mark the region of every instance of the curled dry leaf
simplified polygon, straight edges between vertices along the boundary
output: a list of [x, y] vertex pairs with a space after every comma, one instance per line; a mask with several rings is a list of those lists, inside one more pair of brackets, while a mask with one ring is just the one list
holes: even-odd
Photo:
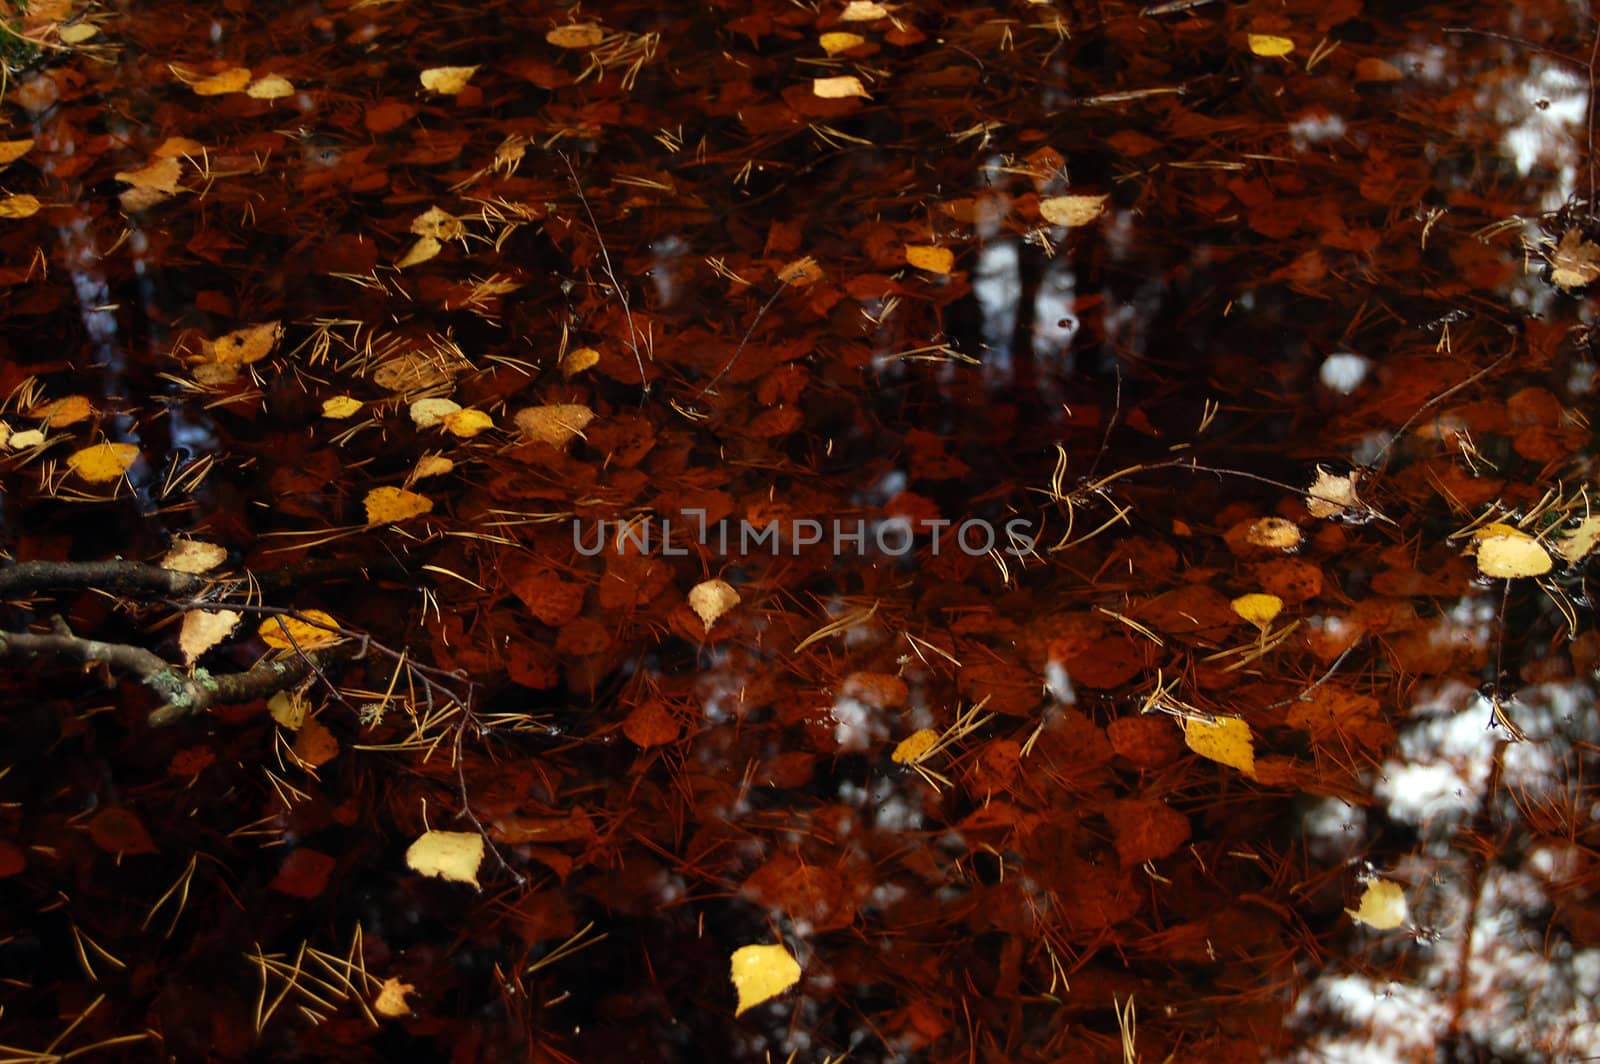
[[581, 434], [595, 416], [593, 410], [581, 404], [552, 404], [526, 408], [515, 414], [515, 423], [524, 436], [532, 441], [546, 443], [558, 448], [564, 447]]
[[485, 852], [484, 838], [476, 832], [460, 832], [429, 830], [414, 841], [408, 849], [405, 856], [407, 866], [420, 874], [478, 886], [477, 871]]
[[744, 946], [733, 952], [731, 959], [731, 978], [737, 993], [736, 1015], [777, 996], [797, 983], [802, 972], [799, 964], [782, 944]]
[[335, 619], [325, 611], [310, 609], [299, 611], [300, 617], [282, 616], [269, 617], [258, 626], [258, 635], [268, 647], [279, 650], [307, 649], [332, 643], [342, 638], [338, 632], [330, 629], [337, 627]]
[[728, 583], [718, 578], [714, 578], [700, 583], [691, 588], [687, 596], [689, 605], [699, 617], [708, 633], [716, 620], [726, 613], [739, 603], [740, 597], [736, 590]]
[[133, 444], [103, 442], [77, 451], [67, 457], [68, 467], [86, 482], [96, 484], [113, 482], [121, 478], [140, 456], [139, 448]]
[[179, 646], [184, 656], [185, 663], [191, 665], [205, 653], [228, 637], [243, 618], [243, 614], [229, 610], [208, 611], [204, 610], [191, 610], [185, 614], [179, 637]]
[[161, 568], [192, 574], [206, 573], [227, 561], [227, 550], [221, 546], [204, 541], [189, 539], [178, 539], [159, 562]]
[[371, 490], [365, 498], [364, 503], [368, 526], [372, 527], [396, 523], [429, 513], [433, 508], [433, 501], [425, 496], [392, 486], [385, 486]]
[[1377, 930], [1389, 930], [1402, 926], [1408, 918], [1408, 907], [1403, 888], [1397, 882], [1381, 879], [1374, 879], [1367, 883], [1357, 910], [1345, 910], [1353, 919]]

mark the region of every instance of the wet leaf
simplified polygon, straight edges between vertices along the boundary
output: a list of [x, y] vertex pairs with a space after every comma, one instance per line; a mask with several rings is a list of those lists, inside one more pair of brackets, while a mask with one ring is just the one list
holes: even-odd
[[837, 32], [822, 33], [819, 39], [819, 44], [828, 55], [836, 55], [850, 50], [866, 43], [866, 39], [855, 33]]
[[425, 496], [397, 487], [385, 486], [370, 490], [364, 500], [368, 528], [401, 522], [430, 513], [433, 508], [433, 501]]
[[477, 872], [485, 853], [485, 841], [477, 832], [462, 832], [429, 830], [412, 843], [405, 854], [406, 866], [420, 874], [479, 887]]
[[0, 167], [10, 164], [28, 153], [34, 145], [34, 139], [23, 139], [12, 141], [0, 141]]
[[243, 614], [229, 610], [191, 610], [186, 613], [180, 631], [179, 646], [184, 656], [185, 663], [191, 665], [206, 652], [226, 639], [243, 619]]
[[1385, 879], [1374, 879], [1367, 883], [1357, 910], [1345, 910], [1353, 919], [1377, 930], [1390, 930], [1403, 926], [1410, 916], [1404, 890], [1400, 884]]
[[431, 68], [421, 71], [420, 80], [423, 87], [432, 92], [443, 95], [455, 95], [463, 91], [479, 68], [476, 64], [472, 66], [447, 66]]
[[1283, 600], [1276, 595], [1261, 593], [1252, 593], [1234, 599], [1231, 603], [1233, 611], [1249, 623], [1265, 632], [1283, 608]]
[[938, 743], [939, 733], [931, 729], [922, 729], [913, 733], [897, 744], [891, 754], [891, 760], [899, 764], [916, 764]]
[[1585, 239], [1579, 229], [1574, 228], [1565, 232], [1559, 243], [1549, 255], [1552, 271], [1552, 283], [1570, 291], [1585, 287], [1600, 277], [1600, 245]]
[[414, 993], [416, 988], [411, 984], [403, 982], [395, 977], [389, 977], [383, 981], [372, 1003], [373, 1010], [379, 1015], [388, 1018], [397, 1018], [410, 1015], [412, 1011], [406, 1000], [407, 995]]
[[813, 79], [813, 95], [823, 99], [838, 99], [869, 96], [859, 78], [853, 75], [852, 74]]
[[1255, 761], [1252, 732], [1246, 721], [1237, 717], [1224, 717], [1211, 722], [1193, 718], [1185, 719], [1183, 726], [1186, 745], [1193, 751], [1201, 756], [1236, 769], [1248, 776], [1255, 774]]
[[0, 218], [20, 219], [30, 217], [37, 213], [42, 207], [41, 202], [35, 197], [29, 194], [19, 194], [0, 198]]
[[797, 983], [802, 972], [799, 964], [782, 944], [744, 946], [734, 951], [731, 960], [731, 978], [737, 993], [736, 1016], [759, 1004], [774, 998]]
[[177, 539], [158, 564], [163, 568], [194, 574], [205, 573], [224, 563], [228, 556], [227, 550], [221, 546], [200, 540], [188, 539]]
[[1309, 513], [1316, 518], [1330, 518], [1358, 508], [1362, 505], [1356, 494], [1356, 474], [1335, 475], [1318, 465], [1315, 479], [1307, 488], [1305, 504]]
[[522, 434], [530, 440], [546, 443], [558, 448], [564, 447], [583, 432], [595, 416], [589, 407], [577, 404], [553, 404], [544, 406], [525, 408], [516, 414], [514, 420]]
[[560, 368], [562, 375], [569, 379], [591, 368], [599, 362], [599, 353], [596, 349], [589, 347], [582, 347], [570, 351], [561, 359]]
[[250, 83], [246, 89], [246, 94], [250, 97], [256, 99], [278, 99], [294, 95], [296, 90], [288, 80], [278, 75], [268, 75]]
[[339, 633], [323, 626], [338, 626], [333, 617], [324, 611], [310, 609], [299, 612], [306, 618], [279, 616], [269, 617], [258, 626], [258, 635], [269, 647], [279, 650], [308, 649], [334, 642], [341, 638]]
[[1285, 37], [1273, 35], [1252, 33], [1247, 36], [1248, 49], [1254, 54], [1263, 57], [1282, 57], [1291, 54], [1295, 47], [1292, 39]]
[[1476, 538], [1476, 558], [1479, 571], [1486, 577], [1507, 579], [1543, 575], [1553, 568], [1553, 560], [1544, 548], [1534, 537], [1506, 525], [1496, 525], [1480, 531]]
[[51, 401], [32, 408], [28, 412], [28, 416], [41, 419], [44, 427], [60, 429], [86, 420], [94, 414], [94, 408], [87, 396], [75, 395]]
[[554, 28], [546, 33], [545, 38], [547, 42], [557, 47], [567, 49], [581, 49], [594, 47], [604, 41], [605, 33], [604, 28], [596, 24], [574, 23]]
[[346, 395], [341, 395], [324, 400], [322, 407], [322, 416], [327, 419], [338, 420], [347, 419], [361, 410], [364, 404], [360, 401]]
[[1039, 202], [1039, 214], [1052, 225], [1072, 227], [1084, 225], [1098, 217], [1103, 211], [1108, 195], [1069, 195], [1048, 198]]
[[224, 95], [243, 91], [253, 78], [250, 69], [241, 67], [234, 67], [211, 76], [189, 81], [189, 86], [194, 93], [201, 96], [209, 96]]
[[704, 625], [705, 630], [708, 634], [716, 620], [725, 614], [740, 602], [740, 595], [731, 585], [720, 579], [710, 579], [692, 587], [687, 596], [689, 604]]
[[284, 331], [281, 322], [273, 321], [246, 327], [229, 333], [205, 343], [202, 348], [204, 360], [214, 364], [232, 366], [252, 364], [268, 356], [276, 346]]
[[104, 442], [77, 451], [67, 457], [67, 465], [84, 481], [94, 484], [110, 483], [120, 479], [140, 456], [139, 448], [133, 444]]
[[905, 259], [911, 266], [937, 274], [949, 274], [954, 267], [955, 257], [952, 249], [935, 246], [917, 245], [905, 247]]
[[157, 848], [140, 819], [134, 812], [121, 807], [109, 807], [100, 811], [90, 820], [88, 828], [91, 839], [104, 852], [120, 856], [156, 853]]

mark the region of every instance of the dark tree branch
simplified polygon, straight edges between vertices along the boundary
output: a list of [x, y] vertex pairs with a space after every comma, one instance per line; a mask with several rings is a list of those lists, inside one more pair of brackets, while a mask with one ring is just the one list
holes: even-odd
[[[165, 598], [194, 596], [213, 583], [245, 579], [238, 575], [189, 574], [138, 561], [115, 559], [100, 561], [28, 561], [0, 570], [0, 598], [15, 598], [46, 591], [95, 589], [126, 594]], [[365, 560], [323, 559], [252, 573], [255, 584], [265, 593], [283, 591], [337, 577], [360, 573], [395, 577], [408, 575], [402, 561], [387, 555]]]

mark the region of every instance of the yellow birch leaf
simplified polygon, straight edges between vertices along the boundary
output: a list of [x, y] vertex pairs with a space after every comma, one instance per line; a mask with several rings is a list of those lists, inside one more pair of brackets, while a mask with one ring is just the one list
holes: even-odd
[[714, 578], [700, 583], [691, 588], [687, 596], [688, 603], [702, 621], [705, 630], [709, 633], [715, 621], [739, 603], [740, 597], [735, 589], [725, 581]]
[[845, 22], [864, 21], [871, 21], [884, 18], [889, 16], [891, 9], [875, 0], [850, 0], [841, 14], [840, 19]]
[[206, 652], [227, 638], [243, 618], [243, 614], [230, 610], [192, 610], [186, 613], [180, 630], [179, 645], [186, 663], [191, 665]]
[[1270, 625], [1271, 621], [1281, 612], [1283, 600], [1275, 595], [1263, 593], [1251, 593], [1232, 600], [1231, 607], [1236, 614], [1264, 632]]
[[278, 75], [268, 75], [254, 81], [246, 88], [246, 93], [249, 97], [257, 99], [276, 99], [292, 96], [295, 92], [294, 86], [286, 79]]
[[138, 447], [132, 444], [103, 442], [77, 451], [67, 458], [68, 465], [82, 480], [95, 484], [117, 481], [130, 468], [140, 455]]
[[429, 236], [423, 236], [418, 239], [401, 259], [396, 262], [396, 268], [404, 269], [430, 260], [438, 255], [442, 249], [442, 244], [436, 238]]
[[820, 266], [813, 257], [808, 256], [792, 261], [780, 268], [776, 275], [778, 279], [788, 285], [799, 287], [807, 287], [822, 279], [824, 274]]
[[0, 166], [5, 166], [26, 154], [34, 145], [34, 139], [24, 139], [12, 141], [0, 141]]
[[1403, 889], [1400, 884], [1382, 879], [1374, 879], [1367, 884], [1357, 910], [1345, 910], [1351, 917], [1358, 922], [1378, 930], [1389, 930], [1402, 926], [1408, 918], [1408, 906]]
[[744, 946], [733, 952], [731, 959], [731, 978], [737, 993], [736, 1016], [759, 1004], [775, 997], [797, 983], [802, 972], [798, 963], [782, 944]]
[[1248, 34], [1247, 39], [1249, 50], [1257, 56], [1273, 58], [1286, 56], [1292, 53], [1294, 49], [1294, 43], [1292, 39], [1280, 36], [1261, 34]]
[[905, 257], [907, 262], [914, 267], [938, 274], [949, 274], [954, 266], [954, 253], [948, 248], [934, 246], [919, 245], [905, 247]]
[[866, 43], [866, 39], [858, 34], [846, 32], [828, 32], [822, 34], [819, 39], [819, 44], [828, 55], [832, 56], [852, 49]]
[[1583, 240], [1580, 229], [1574, 228], [1566, 232], [1554, 251], [1548, 257], [1552, 267], [1552, 282], [1563, 289], [1573, 290], [1587, 286], [1600, 276], [1600, 246], [1591, 241]]
[[249, 68], [235, 67], [214, 75], [190, 83], [190, 89], [198, 95], [207, 96], [230, 94], [244, 90], [251, 80], [252, 75]]
[[179, 180], [182, 174], [182, 165], [179, 158], [171, 156], [161, 157], [137, 170], [114, 173], [115, 180], [127, 183], [137, 188], [155, 190], [171, 194], [180, 191]]
[[158, 563], [161, 568], [197, 575], [210, 571], [227, 560], [227, 550], [221, 546], [203, 541], [188, 539], [178, 539]]
[[270, 714], [276, 723], [291, 731], [297, 731], [303, 726], [309, 707], [309, 702], [294, 691], [279, 691], [269, 698], [267, 704]]
[[575, 23], [553, 28], [545, 34], [546, 41], [554, 46], [567, 49], [579, 49], [592, 47], [602, 42], [605, 36], [604, 28], [594, 24]]
[[38, 446], [46, 441], [44, 433], [36, 429], [31, 429], [10, 433], [6, 438], [6, 446], [14, 451]]
[[277, 616], [267, 618], [258, 626], [258, 636], [271, 648], [279, 650], [307, 649], [332, 643], [342, 638], [339, 633], [319, 625], [337, 626], [335, 619], [325, 611], [309, 609], [298, 611], [302, 617]]
[[446, 398], [435, 397], [420, 399], [412, 403], [409, 409], [410, 416], [417, 428], [425, 429], [440, 425], [446, 416], [458, 412], [462, 409], [458, 403]]
[[386, 486], [374, 489], [365, 496], [364, 503], [369, 527], [396, 523], [431, 512], [434, 503], [428, 497], [399, 488]]
[[416, 990], [412, 984], [405, 983], [396, 977], [390, 977], [383, 982], [372, 1004], [373, 1011], [382, 1016], [389, 1018], [397, 1018], [410, 1015], [411, 1011], [405, 997]]
[[561, 359], [560, 368], [562, 375], [568, 379], [596, 365], [599, 360], [599, 352], [591, 347], [582, 347], [570, 351]]
[[451, 459], [438, 455], [426, 455], [419, 460], [408, 478], [408, 483], [429, 477], [448, 473], [454, 470], [455, 464]]
[[1329, 518], [1361, 505], [1355, 490], [1356, 474], [1335, 475], [1318, 465], [1316, 479], [1307, 489], [1305, 504], [1309, 513], [1316, 518]]
[[910, 735], [899, 743], [891, 754], [891, 760], [899, 764], [916, 764], [938, 742], [939, 733], [931, 729], [922, 729]]
[[813, 92], [815, 96], [825, 99], [840, 99], [854, 97], [870, 98], [859, 78], [853, 75], [841, 75], [827, 78], [817, 78], [813, 80]]
[[455, 95], [463, 90], [479, 68], [476, 64], [472, 66], [445, 66], [423, 70], [420, 75], [421, 84], [428, 90], [443, 95]]
[[270, 354], [284, 332], [281, 322], [274, 321], [250, 326], [231, 332], [203, 345], [204, 360], [212, 364], [232, 366], [255, 363]]
[[1541, 575], [1553, 569], [1553, 559], [1533, 537], [1514, 529], [1478, 538], [1476, 545], [1477, 564], [1481, 574], [1488, 577], [1506, 579]]
[[486, 412], [475, 409], [462, 409], [444, 416], [441, 420], [446, 431], [460, 438], [472, 438], [489, 429], [494, 428], [492, 418]]
[[19, 194], [0, 198], [0, 218], [13, 218], [18, 219], [30, 217], [38, 212], [41, 208], [42, 204], [37, 198], [29, 194]]
[[1600, 542], [1600, 515], [1593, 515], [1582, 519], [1577, 527], [1564, 533], [1557, 541], [1555, 545], [1557, 551], [1568, 563], [1576, 563], [1591, 553]]
[[1253, 742], [1249, 726], [1241, 717], [1218, 718], [1214, 723], [1192, 718], [1184, 720], [1185, 744], [1193, 751], [1203, 757], [1234, 768], [1253, 778], [1255, 774]]
[[322, 403], [322, 417], [335, 420], [341, 420], [351, 417], [361, 409], [364, 403], [350, 396], [342, 395], [329, 398]]
[[1039, 214], [1052, 225], [1072, 227], [1084, 225], [1098, 217], [1103, 211], [1108, 195], [1070, 195], [1050, 197], [1039, 202]]
[[527, 408], [515, 414], [515, 422], [524, 436], [533, 441], [542, 442], [560, 448], [582, 434], [582, 430], [591, 422], [595, 415], [591, 409], [581, 404], [552, 404]]
[[1287, 551], [1292, 550], [1301, 544], [1303, 537], [1299, 527], [1289, 520], [1279, 517], [1265, 517], [1257, 520], [1250, 525], [1246, 534], [1246, 542], [1254, 546]]
[[58, 37], [61, 42], [68, 45], [75, 45], [90, 40], [99, 34], [98, 27], [91, 23], [80, 22], [71, 25], [60, 27], [58, 31]]
[[153, 158], [166, 158], [199, 157], [205, 150], [205, 145], [201, 142], [188, 137], [172, 136], [165, 139], [152, 153]]
[[405, 856], [407, 866], [420, 874], [478, 886], [477, 871], [485, 853], [484, 838], [476, 832], [460, 832], [429, 830], [414, 841], [408, 849]]
[[89, 399], [81, 395], [73, 395], [47, 402], [31, 408], [28, 412], [28, 416], [41, 419], [44, 427], [62, 428], [78, 423], [92, 416], [94, 409]]
[[436, 205], [414, 218], [409, 229], [414, 235], [432, 237], [439, 241], [445, 241], [457, 239], [465, 235], [465, 227], [461, 220]]

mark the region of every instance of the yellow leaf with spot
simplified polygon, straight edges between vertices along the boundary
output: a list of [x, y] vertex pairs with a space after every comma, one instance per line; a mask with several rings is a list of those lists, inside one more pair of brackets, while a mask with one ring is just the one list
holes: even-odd
[[1264, 631], [1269, 627], [1272, 620], [1280, 613], [1283, 606], [1283, 600], [1275, 595], [1263, 593], [1252, 593], [1234, 599], [1231, 603], [1232, 609], [1236, 614], [1256, 627]]
[[90, 483], [106, 483], [119, 480], [140, 456], [139, 448], [133, 444], [104, 442], [77, 451], [67, 458], [68, 466], [82, 479]]
[[421, 85], [430, 91], [444, 95], [455, 95], [463, 90], [479, 68], [476, 64], [472, 66], [449, 66], [432, 68], [422, 71], [420, 75]]
[[1345, 910], [1351, 917], [1358, 922], [1378, 930], [1389, 930], [1402, 926], [1408, 918], [1408, 906], [1403, 889], [1400, 884], [1382, 879], [1374, 879], [1367, 884], [1357, 910]]
[[915, 245], [905, 247], [905, 259], [911, 266], [941, 275], [949, 274], [954, 266], [954, 253], [948, 248], [924, 245]]
[[351, 417], [361, 409], [364, 403], [350, 396], [343, 395], [330, 398], [322, 403], [322, 417], [335, 420], [341, 420]]
[[203, 345], [204, 361], [214, 364], [232, 366], [255, 363], [270, 354], [282, 336], [284, 330], [281, 322], [274, 321], [250, 326], [231, 332]]
[[752, 1007], [775, 997], [796, 984], [802, 974], [799, 964], [782, 944], [744, 946], [733, 952], [731, 960], [731, 978], [737, 993], [738, 1001], [735, 1015], [740, 1015]]
[[1108, 195], [1070, 195], [1051, 197], [1039, 202], [1040, 216], [1053, 225], [1072, 227], [1084, 225], [1098, 217], [1103, 211]]
[[1294, 49], [1294, 43], [1292, 39], [1280, 36], [1263, 34], [1248, 34], [1247, 39], [1248, 47], [1253, 54], [1263, 57], [1282, 57], [1291, 54]]
[[898, 744], [891, 754], [891, 759], [898, 764], [916, 764], [937, 744], [939, 733], [931, 729], [922, 729], [912, 734]]
[[1255, 776], [1253, 741], [1249, 726], [1242, 718], [1229, 717], [1210, 722], [1192, 718], [1184, 721], [1185, 743], [1191, 750], [1203, 757], [1234, 768], [1251, 777]]
[[817, 78], [813, 80], [813, 94], [819, 98], [828, 99], [841, 99], [855, 97], [870, 97], [859, 78], [853, 75], [841, 75], [827, 78]]
[[365, 496], [364, 504], [369, 527], [396, 523], [429, 513], [433, 507], [432, 499], [401, 488], [386, 486], [374, 489]]
[[429, 830], [413, 842], [406, 852], [405, 858], [407, 866], [420, 874], [478, 886], [477, 871], [485, 852], [483, 836], [475, 832], [460, 832]]
[[335, 619], [325, 611], [310, 609], [299, 611], [300, 617], [281, 616], [269, 617], [258, 626], [258, 636], [270, 647], [278, 650], [307, 649], [336, 642], [341, 638], [338, 632], [329, 629], [338, 625]]

